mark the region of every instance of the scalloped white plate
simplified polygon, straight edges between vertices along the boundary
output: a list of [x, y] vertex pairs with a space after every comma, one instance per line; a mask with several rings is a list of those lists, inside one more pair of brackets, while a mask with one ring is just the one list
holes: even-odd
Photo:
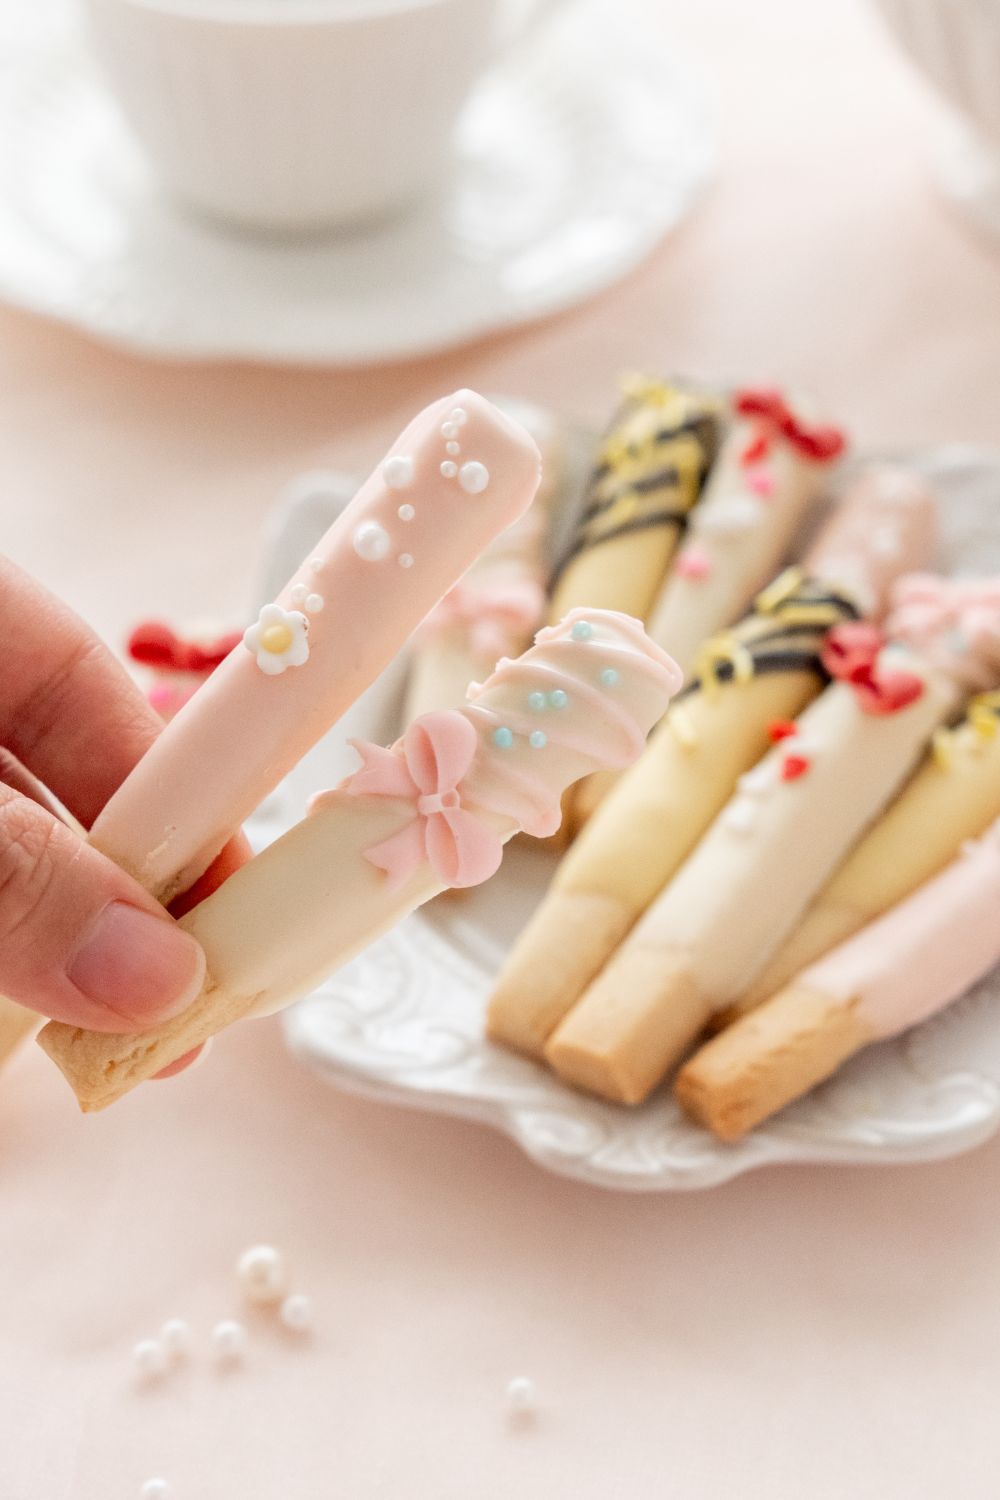
[[703, 91], [666, 37], [621, 24], [609, 0], [583, 0], [522, 43], [478, 85], [458, 125], [453, 170], [444, 191], [419, 212], [372, 232], [281, 243], [220, 230], [178, 211], [160, 194], [70, 26], [65, 0], [36, 0], [32, 6], [0, 5], [0, 296], [121, 345], [166, 357], [226, 358], [349, 365], [414, 357], [570, 307], [627, 274], [689, 211], [715, 162]]
[[[441, 898], [410, 918], [285, 1015], [286, 1036], [293, 1051], [330, 1082], [386, 1101], [465, 1116], [505, 1130], [535, 1161], [556, 1172], [610, 1188], [657, 1191], [713, 1185], [759, 1165], [784, 1162], [886, 1163], [932, 1159], [960, 1152], [992, 1134], [1000, 1124], [1000, 974], [995, 974], [947, 1011], [902, 1038], [871, 1048], [822, 1087], [737, 1145], [725, 1146], [683, 1116], [666, 1089], [637, 1110], [626, 1110], [573, 1092], [541, 1066], [486, 1043], [481, 1024], [486, 998], [503, 954], [532, 909], [552, 869], [551, 857], [540, 850], [513, 846], [493, 882], [465, 895]], [[978, 572], [1000, 568], [1000, 456], [954, 447], [910, 461], [936, 479], [943, 496], [944, 565]], [[340, 733], [314, 752], [308, 771], [313, 787], [344, 774]], [[270, 837], [299, 815], [304, 791], [301, 780], [288, 786], [259, 835]], [[369, 700], [372, 725], [383, 711]], [[299, 559], [289, 555], [287, 573]]]

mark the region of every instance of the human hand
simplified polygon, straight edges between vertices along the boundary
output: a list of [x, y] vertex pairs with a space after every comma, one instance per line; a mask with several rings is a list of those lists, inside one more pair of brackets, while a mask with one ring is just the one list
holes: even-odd
[[[62, 819], [45, 789], [86, 829], [159, 732], [160, 722], [122, 666], [81, 620], [15, 565], [0, 556], [0, 635], [5, 647], [0, 670], [0, 976], [0, 992], [46, 1016], [86, 1028], [114, 1032], [142, 1030], [184, 1009], [200, 990], [206, 965], [202, 949], [137, 882], [89, 845]], [[178, 907], [185, 908], [212, 889], [250, 855], [240, 834]]]

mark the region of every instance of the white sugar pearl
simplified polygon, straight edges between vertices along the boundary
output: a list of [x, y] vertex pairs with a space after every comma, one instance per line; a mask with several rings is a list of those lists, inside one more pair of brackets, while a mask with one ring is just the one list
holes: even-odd
[[757, 820], [757, 812], [751, 801], [743, 799], [739, 799], [730, 802], [723, 811], [721, 818], [722, 824], [737, 833], [747, 833], [752, 830]]
[[247, 1350], [247, 1335], [244, 1326], [235, 1320], [223, 1320], [216, 1324], [211, 1331], [210, 1339], [214, 1353], [219, 1361], [227, 1364], [239, 1362], [244, 1358]]
[[409, 522], [413, 520], [416, 513], [413, 505], [407, 503], [400, 506], [397, 512], [399, 519], [405, 522]]
[[292, 588], [289, 596], [292, 603], [296, 605], [300, 605], [304, 603], [309, 593], [308, 585], [300, 583]]
[[398, 560], [400, 567], [407, 569], [411, 568], [414, 563], [414, 559], [412, 555], [408, 553], [400, 553]]
[[164, 1478], [155, 1477], [146, 1480], [140, 1490], [140, 1500], [169, 1500], [173, 1493], [171, 1486]]
[[477, 461], [471, 461], [463, 464], [459, 476], [459, 482], [463, 490], [471, 494], [478, 494], [485, 490], [489, 482], [489, 472], [485, 465]]
[[176, 1362], [186, 1357], [190, 1351], [192, 1340], [192, 1331], [189, 1324], [181, 1318], [173, 1318], [166, 1321], [160, 1331], [160, 1341], [169, 1360]]
[[237, 1277], [244, 1292], [250, 1300], [262, 1303], [279, 1302], [288, 1290], [288, 1272], [285, 1258], [278, 1249], [268, 1245], [258, 1245], [248, 1249], [239, 1258], [236, 1269]]
[[280, 1318], [285, 1327], [292, 1331], [299, 1333], [309, 1331], [313, 1325], [313, 1304], [309, 1297], [299, 1292], [286, 1297], [280, 1308]]
[[143, 1380], [152, 1380], [160, 1378], [165, 1372], [167, 1365], [167, 1354], [161, 1342], [157, 1339], [147, 1338], [136, 1343], [132, 1352], [133, 1363], [136, 1374]]
[[440, 464], [440, 472], [443, 477], [448, 478], [454, 478], [458, 472], [458, 465], [452, 460], [446, 460]]
[[407, 487], [413, 482], [414, 474], [414, 466], [412, 458], [401, 456], [393, 456], [384, 461], [382, 468], [382, 475], [388, 487], [392, 489], [402, 489]]
[[510, 1410], [517, 1414], [525, 1414], [534, 1410], [536, 1405], [537, 1395], [535, 1384], [529, 1377], [523, 1376], [511, 1378], [507, 1387], [507, 1400]]
[[306, 611], [310, 613], [320, 613], [324, 607], [325, 601], [323, 596], [317, 593], [309, 593], [306, 597], [304, 601]]
[[319, 557], [313, 557], [309, 562], [308, 566], [312, 572], [317, 573], [321, 571], [323, 567], [323, 560]]
[[467, 413], [463, 408], [457, 407], [451, 411], [451, 421], [460, 426], [464, 424], [467, 420]]
[[446, 450], [450, 455], [454, 456], [459, 454], [461, 450], [459, 442], [451, 441], [446, 444]]
[[373, 521], [366, 521], [358, 525], [353, 534], [352, 542], [356, 553], [366, 561], [379, 561], [387, 556], [391, 548], [390, 538], [383, 526]]
[[443, 424], [441, 428], [441, 434], [445, 439], [452, 440], [456, 438], [458, 433], [458, 425], [453, 421], [448, 421]]

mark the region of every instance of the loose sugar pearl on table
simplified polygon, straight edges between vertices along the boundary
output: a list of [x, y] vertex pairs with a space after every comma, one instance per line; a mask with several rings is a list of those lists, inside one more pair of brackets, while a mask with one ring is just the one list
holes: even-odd
[[167, 1357], [172, 1362], [177, 1362], [186, 1357], [190, 1352], [192, 1340], [192, 1331], [189, 1324], [181, 1318], [173, 1318], [166, 1321], [160, 1331], [160, 1342]]
[[512, 1414], [523, 1415], [534, 1412], [537, 1401], [537, 1394], [534, 1381], [526, 1376], [519, 1376], [511, 1379], [508, 1384], [506, 1393], [508, 1407]]
[[140, 1500], [171, 1500], [173, 1493], [171, 1486], [163, 1477], [153, 1477], [144, 1482], [139, 1492]]
[[147, 1338], [136, 1343], [132, 1351], [133, 1366], [138, 1377], [143, 1380], [154, 1380], [160, 1378], [166, 1371], [168, 1361], [166, 1349], [158, 1339]]
[[236, 1269], [237, 1277], [244, 1293], [250, 1300], [260, 1303], [273, 1303], [281, 1301], [288, 1291], [288, 1270], [284, 1256], [275, 1247], [267, 1245], [257, 1245], [246, 1250], [239, 1258]]
[[304, 1294], [297, 1293], [288, 1296], [282, 1303], [279, 1314], [282, 1324], [291, 1331], [298, 1333], [308, 1332], [312, 1329], [314, 1320], [312, 1300]]
[[223, 1320], [216, 1324], [210, 1335], [213, 1352], [220, 1363], [234, 1364], [243, 1360], [247, 1350], [247, 1335], [244, 1326], [235, 1320]]

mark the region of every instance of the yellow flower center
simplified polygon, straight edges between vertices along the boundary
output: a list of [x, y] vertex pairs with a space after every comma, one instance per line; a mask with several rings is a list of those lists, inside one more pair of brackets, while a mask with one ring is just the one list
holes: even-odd
[[270, 625], [263, 630], [260, 637], [260, 645], [264, 651], [275, 654], [281, 654], [288, 650], [293, 642], [293, 631], [288, 625], [279, 623]]

